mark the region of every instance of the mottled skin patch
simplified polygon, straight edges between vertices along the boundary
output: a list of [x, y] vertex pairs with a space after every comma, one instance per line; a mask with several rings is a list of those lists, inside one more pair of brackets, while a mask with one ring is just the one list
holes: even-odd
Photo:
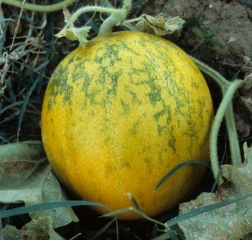
[[70, 99], [70, 97], [72, 93], [72, 86], [67, 83], [67, 81], [69, 78], [69, 74], [66, 74], [64, 68], [61, 66], [59, 66], [54, 73], [55, 78], [54, 79], [56, 80], [50, 81], [50, 90], [48, 90], [48, 94], [50, 94], [50, 99], [48, 103], [48, 106], [49, 110], [53, 110], [54, 105], [57, 103], [56, 99], [59, 95], [63, 96], [63, 103], [69, 102], [67, 103], [70, 104], [71, 104]]
[[[103, 203], [109, 206], [114, 210], [132, 206], [126, 194], [130, 192], [137, 201], [141, 209], [149, 216], [154, 216], [175, 207], [188, 196], [196, 188], [204, 173], [203, 167], [195, 164], [184, 167], [171, 176], [158, 191], [153, 192], [155, 185], [170, 171], [182, 162], [194, 159], [208, 161], [209, 156], [209, 135], [213, 112], [211, 97], [207, 86], [203, 77], [193, 62], [183, 51], [173, 44], [161, 38], [144, 33], [128, 32], [112, 33], [107, 38], [96, 38], [89, 42], [85, 49], [78, 48], [67, 56], [56, 68], [47, 87], [42, 112], [42, 137], [46, 152], [55, 172], [62, 182], [80, 197], [86, 200]], [[131, 212], [120, 216], [122, 218], [137, 218], [138, 216]], [[100, 213], [105, 213], [104, 209], [97, 208]]]

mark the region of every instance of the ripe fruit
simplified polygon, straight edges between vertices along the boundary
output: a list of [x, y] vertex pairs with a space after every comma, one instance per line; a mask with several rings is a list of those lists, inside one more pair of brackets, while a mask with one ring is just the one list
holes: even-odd
[[[175, 172], [158, 190], [154, 191], [155, 185], [170, 171], [180, 163], [190, 160], [200, 160], [208, 162], [209, 156], [209, 135], [213, 113], [212, 101], [206, 82], [196, 66], [186, 54], [174, 44], [159, 37], [144, 33], [136, 32], [117, 32], [104, 38], [98, 37], [92, 40], [87, 44], [85, 49], [78, 48], [68, 55], [57, 67], [53, 74], [46, 90], [42, 112], [42, 135], [44, 146], [50, 162], [56, 174], [65, 185], [82, 199], [106, 204], [113, 210], [132, 206], [127, 193], [131, 193], [137, 202], [141, 210], [149, 216], [155, 216], [178, 205], [181, 201], [186, 200], [199, 184], [205, 172], [203, 166], [196, 164], [187, 165]], [[133, 211], [118, 216], [124, 219], [139, 218]], [[107, 209], [95, 208], [101, 213], [106, 213]]]

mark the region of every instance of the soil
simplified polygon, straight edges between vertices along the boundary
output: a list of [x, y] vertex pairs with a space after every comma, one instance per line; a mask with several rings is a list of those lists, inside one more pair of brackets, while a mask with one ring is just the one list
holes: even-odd
[[[187, 21], [187, 24], [194, 20], [194, 27], [192, 23], [190, 28], [183, 30], [183, 36], [179, 43], [188, 47], [194, 48], [201, 42], [201, 38], [195, 33], [195, 29], [202, 29], [202, 35], [205, 30], [205, 39], [199, 47], [196, 52], [197, 57], [206, 63], [210, 64], [215, 63], [220, 69], [226, 65], [235, 66], [235, 65], [240, 66], [244, 65], [244, 57], [246, 56], [251, 57], [252, 53], [252, 9], [243, 4], [238, 1], [231, 1], [209, 0], [200, 1], [190, 0], [186, 1], [182, 0], [149, 0], [142, 8], [144, 12], [154, 15], [161, 13], [168, 17], [171, 16], [179, 16]], [[206, 34], [214, 34], [214, 36], [207, 38]]]

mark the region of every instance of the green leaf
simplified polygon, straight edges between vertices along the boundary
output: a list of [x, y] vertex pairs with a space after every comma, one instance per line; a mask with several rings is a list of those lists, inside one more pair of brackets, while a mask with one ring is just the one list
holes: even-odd
[[[252, 190], [252, 179], [251, 150], [244, 144], [245, 162], [241, 167], [237, 167], [229, 165], [222, 165], [222, 175], [228, 182], [221, 185], [216, 193], [203, 193], [195, 200], [190, 202], [184, 203], [180, 205], [180, 214], [189, 213], [197, 209], [205, 209], [203, 208], [215, 204], [216, 206], [226, 201], [233, 201], [233, 203], [227, 206], [221, 208], [217, 207], [211, 211], [205, 212], [202, 210], [202, 214], [193, 217], [184, 221], [178, 223], [180, 227], [184, 232], [186, 239], [240, 239], [242, 238], [252, 231], [252, 196], [251, 198]], [[238, 201], [234, 201], [237, 199], [242, 199]]]
[[[61, 201], [66, 199], [65, 194], [55, 176], [53, 175], [51, 167], [47, 159], [41, 141], [29, 141], [31, 142], [26, 142], [10, 144], [0, 146], [0, 203], [25, 203], [26, 206], [47, 202]], [[71, 208], [67, 207], [68, 208], [60, 208], [30, 213], [31, 218], [35, 220], [44, 217], [51, 216], [54, 228], [66, 225], [73, 221], [78, 221], [78, 219]]]

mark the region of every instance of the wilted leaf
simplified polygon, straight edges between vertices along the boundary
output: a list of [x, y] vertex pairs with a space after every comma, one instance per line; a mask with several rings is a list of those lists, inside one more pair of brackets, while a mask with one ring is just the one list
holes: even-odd
[[[63, 208], [56, 208], [52, 210], [45, 210], [37, 212], [33, 212], [29, 214], [32, 218], [33, 219], [37, 219], [40, 217], [45, 217], [49, 216], [52, 218], [53, 222], [53, 227], [55, 228], [66, 225], [73, 221], [74, 222], [78, 221], [78, 219], [73, 211], [71, 207], [67, 207]], [[62, 191], [61, 187], [58, 181], [51, 171], [47, 177], [46, 182], [45, 180], [41, 190], [42, 194], [43, 197], [42, 202], [52, 202], [61, 200], [62, 201], [68, 199], [65, 195], [64, 191]]]
[[49, 217], [43, 217], [36, 220], [34, 220], [25, 225], [21, 230], [26, 239], [35, 240], [63, 240], [63, 238], [54, 231], [52, 224], [52, 219]]
[[[31, 141], [29, 142], [17, 143], [0, 146], [0, 203], [25, 203], [26, 206], [41, 203], [65, 200], [66, 198], [57, 179], [53, 174], [49, 163], [47, 159], [41, 142], [37, 141]], [[31, 213], [30, 215], [33, 219], [37, 219], [41, 217], [51, 216], [54, 228], [63, 226], [73, 221], [78, 221], [78, 219], [71, 208], [58, 208], [54, 209]]]
[[241, 97], [241, 100], [246, 108], [250, 111], [251, 114], [252, 110], [252, 73], [250, 73], [250, 74], [246, 76], [244, 80], [244, 85], [243, 83], [241, 90], [240, 88], [240, 92], [243, 94], [239, 97]]
[[41, 142], [25, 142], [21, 143], [18, 143], [3, 145], [0, 146], [0, 201], [4, 203], [19, 203], [23, 201], [28, 201], [36, 202], [39, 198], [40, 193], [38, 191], [39, 185], [43, 184], [42, 179], [45, 179], [51, 170], [51, 168], [48, 162], [44, 151]]
[[244, 144], [245, 162], [241, 167], [236, 167], [229, 165], [223, 165], [222, 173], [223, 177], [227, 179], [228, 183], [221, 185], [216, 193], [203, 193], [195, 200], [190, 202], [184, 203], [180, 205], [180, 214], [186, 213], [195, 209], [202, 208], [202, 214], [181, 222], [179, 224], [180, 228], [183, 230], [187, 240], [194, 239], [240, 239], [252, 231], [252, 197], [245, 198], [245, 199], [221, 208], [217, 208], [211, 211], [204, 213], [204, 209], [202, 207], [228, 200], [235, 199], [242, 196], [245, 196], [252, 193], [252, 158], [251, 149], [248, 149]]
[[237, 130], [244, 138], [249, 136], [251, 132], [252, 128], [252, 123], [251, 119], [252, 113], [252, 73], [251, 73], [245, 77], [244, 82], [244, 83], [239, 91], [239, 95], [235, 103], [236, 110], [235, 115]]
[[144, 14], [140, 16], [142, 20], [137, 23], [136, 26], [139, 31], [147, 32], [150, 33], [154, 33], [158, 36], [162, 36], [167, 34], [171, 34], [176, 31], [179, 30], [181, 30], [183, 25], [185, 22], [184, 20], [179, 17], [169, 18], [168, 19], [164, 18], [162, 14], [160, 14], [155, 17], [148, 15]]
[[67, 9], [65, 8], [64, 7], [63, 11], [65, 19], [66, 25], [60, 32], [55, 35], [57, 38], [65, 37], [72, 41], [78, 40], [80, 43], [80, 47], [84, 48], [88, 41], [87, 39], [89, 31], [90, 31], [91, 27], [87, 26], [81, 27], [76, 27], [75, 28], [74, 23], [71, 22], [71, 15]]
[[246, 141], [243, 145], [244, 158], [244, 162], [250, 165], [252, 165], [252, 147], [248, 147]]
[[79, 27], [79, 28], [71, 26], [67, 26], [64, 28], [57, 34], [55, 36], [59, 38], [64, 37], [65, 37], [72, 41], [78, 40], [80, 43], [80, 47], [84, 48], [88, 41], [87, 39], [89, 31], [90, 31], [91, 27], [86, 26], [84, 27]]
[[26, 239], [35, 240], [63, 240], [63, 238], [55, 232], [52, 226], [52, 221], [50, 217], [46, 217], [42, 218], [37, 219], [39, 220], [34, 220], [28, 223], [20, 230], [12, 226], [8, 225], [4, 228], [3, 235], [4, 240], [22, 240]]
[[19, 231], [16, 227], [9, 225], [7, 225], [3, 230], [3, 234], [4, 240], [25, 240], [25, 239], [22, 234], [20, 230]]

